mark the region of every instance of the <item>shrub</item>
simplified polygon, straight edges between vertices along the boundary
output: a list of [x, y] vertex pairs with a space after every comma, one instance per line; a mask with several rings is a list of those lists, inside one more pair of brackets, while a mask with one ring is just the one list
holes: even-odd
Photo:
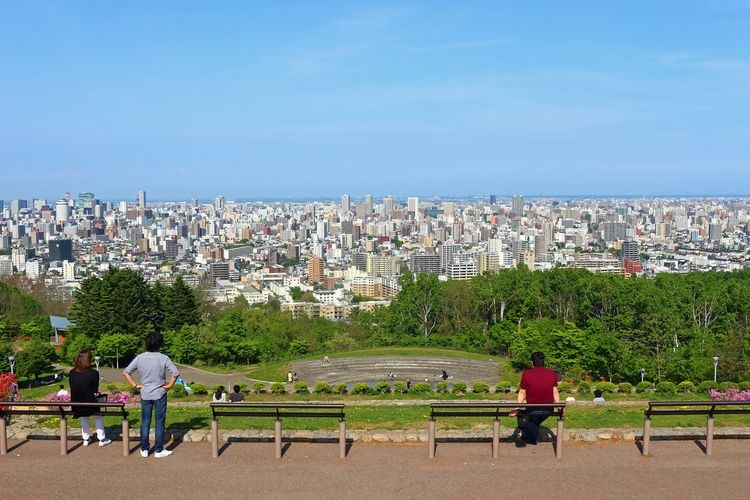
[[665, 381], [663, 382], [659, 382], [656, 387], [656, 392], [662, 394], [676, 394], [677, 388], [675, 384], [671, 382]]
[[478, 381], [473, 384], [472, 391], [474, 393], [488, 393], [490, 392], [489, 385], [486, 383], [482, 381]]
[[196, 383], [191, 385], [191, 389], [194, 395], [207, 395], [208, 393], [208, 389], [205, 385]]
[[432, 388], [429, 383], [425, 382], [421, 382], [414, 384], [411, 388], [409, 392], [413, 394], [427, 394], [432, 393]]
[[267, 392], [267, 388], [266, 383], [258, 381], [253, 384], [253, 390], [257, 393], [259, 394]]
[[695, 392], [695, 385], [690, 381], [686, 380], [681, 382], [677, 385], [677, 391], [681, 393], [691, 393]]
[[741, 381], [739, 384], [739, 388], [744, 391], [746, 390], [750, 390], [750, 381]]
[[296, 382], [294, 385], [294, 392], [300, 394], [305, 394], [309, 393], [308, 385], [304, 382], [299, 381], [301, 382]]
[[347, 384], [342, 382], [343, 383], [337, 383], [334, 388], [334, 393], [339, 394], [344, 394], [348, 393]]
[[730, 389], [739, 389], [739, 384], [732, 382], [722, 382], [720, 383], [719, 384], [719, 390], [723, 392], [725, 392]]
[[592, 391], [592, 386], [590, 382], [585, 380], [583, 380], [578, 383], [577, 392], [577, 393], [582, 394], [590, 394]]
[[571, 382], [567, 382], [563, 381], [565, 382], [559, 382], [558, 385], [558, 392], [562, 394], [567, 394], [571, 393], [574, 387], [573, 383]]
[[314, 391], [315, 393], [324, 394], [329, 394], [333, 391], [329, 383], [321, 381], [316, 384]]
[[241, 383], [235, 384], [239, 386], [240, 392], [247, 392], [248, 390], [248, 384], [243, 382], [239, 382]]
[[496, 384], [495, 391], [497, 393], [504, 393], [506, 389], [511, 389], [512, 385], [509, 381], [505, 380], [501, 380]]
[[463, 382], [458, 381], [453, 383], [452, 389], [452, 393], [455, 394], [462, 394], [466, 393], [467, 389], [467, 385]]
[[[211, 393], [216, 393], [219, 387], [223, 387], [223, 385], [221, 384], [216, 384], [211, 387]], [[226, 388], [225, 389], [226, 391]]]
[[394, 384], [394, 392], [403, 394], [407, 392], [408, 391], [406, 382], [404, 381], [396, 381]]
[[605, 381], [601, 382], [596, 383], [596, 388], [604, 393], [613, 394], [617, 392], [617, 388], [615, 384], [611, 382]]
[[718, 385], [716, 382], [712, 381], [708, 380], [710, 381], [702, 381], [698, 386], [697, 391], [703, 393], [708, 393], [710, 389], [718, 389]]
[[627, 382], [623, 382], [617, 385], [618, 392], [625, 394], [631, 394], [633, 389], [633, 385]]
[[389, 382], [385, 381], [381, 381], [376, 384], [374, 389], [376, 393], [385, 394], [390, 393], [391, 391], [391, 386]]
[[448, 391], [448, 384], [444, 381], [439, 381], [436, 385], [436, 389], [435, 389], [437, 393], [447, 393]]
[[647, 381], [639, 382], [636, 386], [636, 392], [639, 393], [643, 393], [649, 391], [652, 387], [652, 383]]
[[286, 392], [285, 388], [285, 384], [280, 382], [275, 382], [271, 384], [270, 391], [273, 394], [285, 394]]
[[187, 392], [182, 384], [177, 384], [172, 387], [171, 393], [170, 395], [175, 398], [183, 398], [187, 396]]
[[352, 393], [355, 394], [369, 394], [370, 390], [370, 388], [368, 384], [363, 382], [353, 384]]
[[112, 383], [110, 383], [106, 386], [109, 393], [113, 393], [117, 392], [117, 388], [116, 384]]

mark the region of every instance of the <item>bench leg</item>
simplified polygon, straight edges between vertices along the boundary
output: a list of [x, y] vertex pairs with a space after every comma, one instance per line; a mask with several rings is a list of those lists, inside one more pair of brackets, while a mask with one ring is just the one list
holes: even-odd
[[4, 416], [0, 416], [0, 455], [7, 455], [7, 434], [6, 421]]
[[275, 454], [277, 459], [281, 459], [282, 455], [281, 453], [282, 447], [282, 431], [281, 420], [275, 420]]
[[340, 459], [346, 459], [346, 423], [342, 420], [339, 425], [339, 455]]
[[493, 420], [493, 427], [492, 450], [492, 455], [494, 459], [499, 458], [499, 433], [500, 423], [498, 419]]
[[435, 455], [435, 448], [436, 444], [435, 439], [435, 420], [430, 420], [428, 430], [428, 458], [433, 459]]
[[212, 451], [212, 458], [218, 458], [218, 447], [219, 449], [218, 443], [219, 439], [218, 426], [218, 420], [214, 418], [211, 421], [211, 429]]
[[122, 443], [123, 441], [122, 448], [123, 456], [128, 456], [130, 451], [129, 448], [129, 434], [130, 430], [129, 421], [126, 417], [122, 422]]
[[62, 456], [67, 455], [67, 420], [64, 416], [60, 420], [60, 451]]
[[706, 451], [706, 455], [711, 457], [712, 453], [713, 440], [714, 426], [714, 417], [707, 417], [707, 428]]
[[649, 453], [650, 434], [651, 424], [651, 419], [647, 417], [644, 420], [644, 427], [642, 441], [642, 455], [646, 457]]
[[556, 447], [556, 456], [558, 459], [562, 457], [564, 430], [563, 419], [558, 417], [557, 424]]

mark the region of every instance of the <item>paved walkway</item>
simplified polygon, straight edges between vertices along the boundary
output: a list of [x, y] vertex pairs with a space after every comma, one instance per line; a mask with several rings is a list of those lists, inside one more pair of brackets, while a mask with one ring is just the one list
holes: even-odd
[[[168, 498], [312, 498], [381, 499], [560, 498], [625, 498], [630, 499], [747, 498], [746, 476], [750, 453], [747, 442], [722, 440], [715, 443], [713, 456], [707, 458], [693, 442], [672, 442], [653, 447], [651, 457], [642, 457], [634, 444], [569, 444], [562, 459], [556, 459], [550, 447], [503, 448], [499, 460], [493, 460], [487, 446], [469, 443], [440, 444], [435, 459], [429, 460], [424, 445], [357, 445], [351, 447], [345, 460], [338, 459], [338, 447], [334, 444], [291, 443], [281, 460], [274, 459], [274, 445], [270, 443], [230, 443], [217, 460], [212, 458], [209, 443], [176, 443], [173, 456], [164, 459], [142, 458], [136, 452], [122, 458], [120, 446], [76, 448], [66, 457], [59, 456], [59, 443], [55, 441], [10, 442], [14, 447], [9, 455], [0, 459], [3, 476], [0, 486], [0, 498], [55, 498], [63, 491], [73, 491], [76, 498], [131, 499], [138, 491]], [[82, 474], [94, 480], [81, 483]]]

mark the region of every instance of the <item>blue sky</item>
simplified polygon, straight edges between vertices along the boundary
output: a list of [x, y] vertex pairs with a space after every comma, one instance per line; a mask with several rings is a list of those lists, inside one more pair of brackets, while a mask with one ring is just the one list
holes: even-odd
[[750, 1], [676, 1], [422, 2], [101, 2], [1, 0], [0, 5], [0, 199], [61, 196], [65, 192], [93, 191], [101, 199], [133, 199], [144, 188], [152, 199], [212, 198], [219, 193], [229, 198], [322, 197], [377, 195], [505, 195], [750, 194]]

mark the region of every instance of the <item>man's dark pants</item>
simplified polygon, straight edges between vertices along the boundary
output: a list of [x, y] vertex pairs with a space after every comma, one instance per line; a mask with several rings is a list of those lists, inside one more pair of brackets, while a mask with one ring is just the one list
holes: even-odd
[[536, 444], [538, 441], [540, 433], [540, 425], [553, 413], [549, 410], [543, 409], [535, 409], [531, 410], [520, 410], [517, 418], [518, 422], [518, 427], [521, 431], [521, 439], [526, 442], [532, 444]]

